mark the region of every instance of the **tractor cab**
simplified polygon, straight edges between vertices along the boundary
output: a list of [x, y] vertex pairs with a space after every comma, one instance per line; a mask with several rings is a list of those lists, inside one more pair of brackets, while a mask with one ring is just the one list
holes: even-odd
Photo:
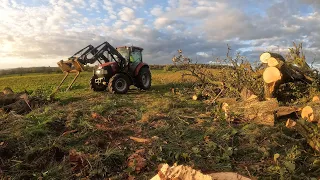
[[125, 46], [121, 46], [123, 47], [118, 47], [116, 48], [119, 53], [125, 58], [124, 67], [128, 69], [126, 70], [131, 74], [133, 75], [135, 70], [140, 63], [142, 63], [142, 54], [143, 48], [133, 46], [129, 47]]

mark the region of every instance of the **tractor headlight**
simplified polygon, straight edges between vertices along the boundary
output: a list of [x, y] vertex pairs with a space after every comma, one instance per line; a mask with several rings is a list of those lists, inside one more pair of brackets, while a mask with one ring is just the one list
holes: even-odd
[[98, 74], [103, 74], [103, 70], [102, 69], [98, 69], [98, 71], [97, 69], [95, 73]]
[[95, 69], [95, 74], [99, 77], [104, 77], [107, 73], [107, 71], [103, 69], [97, 69], [96, 71]]

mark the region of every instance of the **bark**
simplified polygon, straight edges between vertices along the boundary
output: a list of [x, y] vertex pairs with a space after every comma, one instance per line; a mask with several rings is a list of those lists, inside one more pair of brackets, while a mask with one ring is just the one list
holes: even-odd
[[286, 106], [283, 106], [279, 107], [277, 110], [276, 108], [275, 114], [277, 119], [281, 118], [281, 117], [289, 115], [294, 113], [296, 114], [302, 110], [302, 108], [293, 106], [290, 107]]
[[245, 87], [244, 87], [240, 93], [241, 99], [244, 101], [248, 100], [253, 98], [254, 95], [255, 97], [255, 95], [252, 91]]
[[240, 102], [233, 105], [228, 105], [225, 103], [223, 104], [222, 109], [224, 111], [228, 118], [236, 120], [251, 122], [258, 124], [273, 126], [274, 126], [275, 117], [275, 113], [276, 111], [279, 107], [278, 101], [275, 99], [271, 99], [267, 101], [256, 101], [258, 100]]

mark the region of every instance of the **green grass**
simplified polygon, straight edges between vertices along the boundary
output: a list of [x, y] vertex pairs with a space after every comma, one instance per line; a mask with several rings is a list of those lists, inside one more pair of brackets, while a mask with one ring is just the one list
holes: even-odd
[[[315, 153], [303, 140], [294, 140], [301, 138], [294, 132], [285, 129], [284, 122], [277, 122], [276, 127], [269, 127], [252, 124], [231, 125], [224, 121], [218, 107], [207, 105], [200, 101], [191, 101], [192, 90], [190, 82], [182, 82], [180, 72], [166, 72], [162, 70], [152, 70], [153, 82], [151, 90], [147, 91], [140, 91], [133, 87], [127, 95], [114, 95], [107, 92], [94, 92], [89, 89], [88, 82], [92, 74], [88, 72], [82, 73], [72, 90], [68, 92], [62, 92], [72, 79], [71, 77], [56, 95], [54, 102], [39, 108], [24, 116], [20, 116], [13, 114], [0, 114], [0, 142], [5, 142], [0, 148], [1, 159], [0, 166], [2, 172], [0, 176], [15, 179], [36, 179], [40, 177], [44, 179], [78, 179], [82, 177], [89, 177], [93, 179], [109, 178], [114, 179], [126, 179], [129, 174], [139, 179], [148, 179], [155, 174], [159, 163], [175, 163], [189, 165], [206, 172], [233, 171], [260, 179], [279, 179], [283, 178], [306, 179], [320, 176], [320, 170], [317, 163], [320, 155]], [[28, 74], [30, 75], [0, 77], [0, 89], [10, 87], [16, 92], [27, 91], [34, 94], [49, 95], [63, 77], [63, 74]], [[144, 157], [147, 161], [147, 165], [139, 174], [127, 166], [127, 158], [138, 149], [146, 149]], [[79, 153], [82, 159], [82, 163], [77, 169], [69, 160], [69, 152], [74, 149]], [[149, 144], [142, 144], [129, 140], [130, 136], [145, 138], [157, 137]], [[178, 88], [178, 94], [171, 93], [171, 88]], [[275, 161], [274, 157], [276, 153], [280, 154], [279, 160]], [[96, 113], [100, 116], [95, 118], [91, 113]], [[203, 118], [203, 114], [211, 115]]]

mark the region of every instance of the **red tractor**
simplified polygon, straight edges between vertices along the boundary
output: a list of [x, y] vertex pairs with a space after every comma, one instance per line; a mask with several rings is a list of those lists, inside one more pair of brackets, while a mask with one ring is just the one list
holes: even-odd
[[[105, 91], [107, 88], [111, 93], [123, 94], [127, 93], [131, 84], [140, 89], [146, 90], [150, 89], [151, 85], [151, 74], [150, 69], [148, 65], [142, 61], [142, 53], [143, 49], [139, 47], [131, 46], [124, 46], [116, 48], [112, 46], [107, 42], [105, 42], [94, 48], [93, 49], [91, 45], [87, 46], [91, 50], [89, 51], [85, 48], [74, 55], [75, 56], [70, 57], [68, 61], [62, 61], [58, 62], [59, 67], [67, 74], [57, 89], [59, 88], [69, 73], [70, 72], [78, 72], [78, 74], [83, 70], [82, 66], [89, 63], [92, 64], [99, 61], [98, 68], [95, 69], [92, 77], [90, 81], [90, 86], [92, 90], [97, 91]], [[78, 76], [74, 80], [70, 85], [68, 89], [72, 86], [73, 83]]]

